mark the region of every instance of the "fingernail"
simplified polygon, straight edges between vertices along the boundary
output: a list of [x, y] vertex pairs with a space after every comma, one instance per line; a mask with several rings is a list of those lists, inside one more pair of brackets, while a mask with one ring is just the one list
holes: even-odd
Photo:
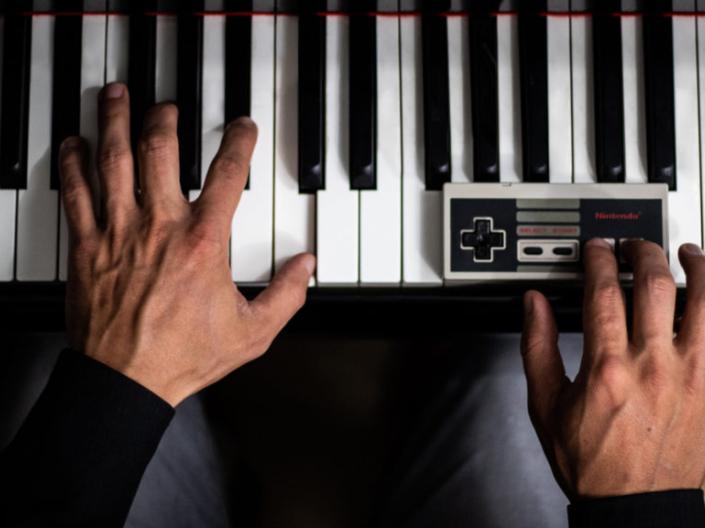
[[309, 254], [308, 254], [304, 256], [303, 260], [303, 264], [309, 275], [309, 276], [313, 275], [316, 265], [316, 259], [313, 255]]
[[690, 243], [687, 243], [681, 246], [682, 251], [694, 256], [701, 256], [705, 254], [701, 248], [698, 245]]
[[246, 116], [242, 116], [230, 122], [226, 128], [226, 130], [237, 126], [247, 127], [251, 127], [255, 125], [254, 121], [250, 117]]
[[597, 247], [602, 248], [609, 249], [613, 250], [614, 249], [611, 243], [606, 240], [602, 238], [591, 238], [586, 244], [586, 246]]
[[107, 85], [104, 89], [103, 94], [104, 98], [108, 100], [111, 99], [117, 99], [122, 97], [124, 93], [125, 89], [123, 83], [112, 83]]
[[80, 137], [74, 136], [65, 139], [61, 144], [60, 148], [60, 152], [77, 148], [81, 146], [81, 141]]

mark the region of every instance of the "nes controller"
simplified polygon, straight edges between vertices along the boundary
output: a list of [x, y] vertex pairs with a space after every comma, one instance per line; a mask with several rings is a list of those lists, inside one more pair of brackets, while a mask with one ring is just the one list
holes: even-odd
[[512, 183], [475, 184], [449, 183], [443, 187], [443, 206], [444, 278], [448, 283], [507, 280], [576, 280], [582, 278], [582, 250], [585, 242], [594, 237], [604, 238], [613, 245], [620, 266], [620, 277], [627, 280], [631, 278], [630, 270], [621, 253], [621, 246], [626, 240], [639, 239], [650, 240], [668, 249], [667, 210], [668, 186], [659, 184], [558, 184]]

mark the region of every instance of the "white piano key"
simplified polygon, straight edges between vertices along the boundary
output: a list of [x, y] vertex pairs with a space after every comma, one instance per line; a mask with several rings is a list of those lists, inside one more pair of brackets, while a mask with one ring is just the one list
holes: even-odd
[[575, 17], [571, 21], [572, 82], [573, 126], [573, 183], [594, 183], [596, 179], [594, 160], [594, 118], [592, 41], [591, 20], [587, 17]]
[[520, 85], [518, 49], [518, 20], [513, 16], [499, 16], [497, 20], [497, 40], [498, 82], [500, 170], [500, 181], [505, 182], [521, 182], [521, 173], [522, 159]]
[[[671, 269], [677, 282], [681, 284], [685, 284], [685, 275], [678, 261], [677, 254], [678, 247], [682, 244], [688, 242], [702, 246], [701, 224], [702, 220], [700, 194], [700, 146], [697, 140], [699, 136], [698, 95], [698, 68], [696, 22], [693, 17], [673, 17], [674, 86], [677, 190], [669, 193], [669, 240]], [[695, 8], [693, 0], [691, 7]]]
[[218, 150], [223, 136], [224, 125], [225, 89], [225, 77], [224, 73], [225, 59], [225, 28], [226, 18], [218, 16], [204, 17], [203, 45], [202, 110], [202, 141], [201, 174], [206, 175], [210, 165]]
[[622, 39], [622, 47], [624, 111], [625, 149], [625, 182], [630, 183], [647, 183], [646, 156], [646, 141], [643, 56], [642, 35], [642, 20], [638, 17], [625, 17], [621, 19]]
[[[91, 186], [94, 205], [99, 204], [99, 186], [95, 158], [98, 140], [98, 94], [104, 84], [105, 76], [105, 68], [106, 16], [85, 16], [82, 21], [83, 31], [81, 65], [81, 97], [80, 134], [86, 141], [90, 155], [87, 176]], [[60, 217], [59, 262], [59, 280], [67, 280], [68, 232], [64, 210], [61, 206]]]
[[178, 24], [176, 15], [157, 15], [156, 36], [156, 59], [155, 82], [155, 100], [157, 103], [162, 102], [175, 102], [177, 97], [177, 60]]
[[270, 280], [272, 272], [273, 205], [274, 151], [274, 115], [273, 98], [274, 90], [275, 26], [273, 17], [252, 17], [251, 92], [251, 117], [258, 125], [259, 131], [258, 140], [251, 164], [249, 189], [244, 191], [234, 218], [231, 251], [233, 278], [236, 282], [266, 283]]
[[325, 190], [318, 191], [316, 200], [317, 210], [316, 220], [318, 261], [316, 274], [319, 285], [354, 284], [358, 282], [359, 259], [359, 192], [350, 189], [349, 164], [349, 69], [348, 64], [349, 22], [347, 17], [329, 17], [326, 22], [326, 84], [325, 149]]
[[469, 25], [467, 17], [449, 17], [447, 21], [448, 44], [449, 81], [450, 121], [451, 153], [451, 182], [465, 182], [472, 181], [472, 157], [473, 141], [471, 117], [471, 93], [470, 76]]
[[442, 285], [442, 272], [441, 191], [425, 191], [424, 168], [423, 105], [421, 35], [421, 23], [418, 17], [400, 17], [402, 118], [403, 190], [403, 286]]
[[401, 131], [399, 65], [399, 19], [379, 17], [377, 23], [377, 190], [360, 192], [360, 280], [362, 285], [398, 284], [401, 280], [401, 165], [402, 160], [401, 143]]
[[[0, 281], [8, 281], [13, 279], [14, 272], [15, 252], [15, 230], [16, 212], [17, 192], [14, 190], [0, 190]], [[4, 17], [0, 16], [0, 100], [2, 95], [3, 42], [4, 28]], [[2, 126], [2, 115], [0, 115], [0, 126]]]
[[128, 78], [129, 34], [129, 17], [125, 15], [119, 15], [111, 14], [107, 16], [107, 25], [105, 83], [118, 82], [127, 82]]
[[32, 22], [31, 77], [29, 99], [28, 160], [27, 189], [18, 191], [17, 244], [17, 264], [16, 275], [18, 280], [39, 281], [48, 281], [56, 279], [57, 267], [58, 209], [59, 200], [58, 192], [50, 189], [50, 159], [53, 71], [53, 46], [54, 16], [34, 17]]
[[[274, 232], [274, 257], [275, 269], [279, 269], [292, 256], [305, 251], [313, 252], [315, 247], [314, 228], [316, 197], [312, 194], [300, 194], [298, 189], [298, 21], [294, 16], [278, 15], [276, 21], [276, 52], [275, 131]], [[316, 284], [313, 278], [311, 284]]]
[[571, 141], [572, 127], [571, 94], [570, 20], [564, 17], [549, 17], [547, 19], [548, 84], [549, 140], [549, 166], [551, 183], [572, 183], [572, 146]]

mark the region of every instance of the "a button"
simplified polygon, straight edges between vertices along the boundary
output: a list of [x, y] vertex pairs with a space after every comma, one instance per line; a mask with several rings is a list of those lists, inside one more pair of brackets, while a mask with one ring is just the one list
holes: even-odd
[[543, 252], [543, 248], [538, 246], [528, 246], [523, 249], [524, 254], [529, 255], [541, 255]]
[[553, 249], [553, 253], [554, 255], [563, 256], [569, 256], [573, 255], [573, 251], [574, 251], [572, 247], [554, 247]]

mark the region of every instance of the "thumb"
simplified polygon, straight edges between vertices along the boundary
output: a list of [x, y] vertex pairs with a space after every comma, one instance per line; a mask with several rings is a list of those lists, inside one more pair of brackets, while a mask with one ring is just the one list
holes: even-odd
[[529, 410], [534, 420], [538, 419], [541, 424], [545, 424], [554, 402], [565, 380], [565, 370], [558, 346], [558, 331], [551, 307], [545, 296], [536, 291], [528, 291], [524, 297], [524, 308], [525, 314], [522, 341], [522, 356], [527, 385]]
[[303, 305], [305, 301], [308, 285], [316, 264], [316, 259], [312, 254], [302, 253], [290, 259], [276, 274], [267, 288], [254, 299], [251, 304], [252, 308], [263, 317], [273, 338], [280, 331]]

